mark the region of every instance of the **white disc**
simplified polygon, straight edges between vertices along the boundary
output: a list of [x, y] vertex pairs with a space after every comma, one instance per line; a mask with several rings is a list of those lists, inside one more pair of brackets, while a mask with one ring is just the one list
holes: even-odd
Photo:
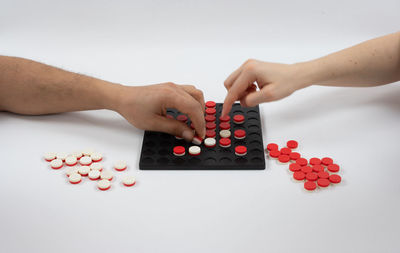
[[113, 173], [111, 171], [107, 171], [105, 170], [101, 172], [101, 179], [105, 179], [110, 180], [113, 178]]
[[91, 156], [95, 151], [92, 149], [86, 149], [82, 151], [83, 155], [87, 156]]
[[68, 165], [75, 165], [77, 162], [77, 158], [74, 156], [68, 156], [67, 158], [66, 156], [65, 163]]
[[201, 150], [202, 149], [198, 146], [191, 146], [189, 149], [189, 153], [193, 155], [197, 155], [200, 154]]
[[84, 175], [88, 175], [88, 174], [90, 171], [90, 167], [88, 166], [83, 166], [79, 168], [79, 174]]
[[221, 130], [220, 132], [220, 136], [223, 138], [229, 138], [231, 136], [231, 132], [228, 130]]
[[90, 169], [93, 170], [97, 170], [101, 171], [103, 167], [101, 163], [93, 163], [90, 165]]
[[60, 159], [55, 159], [51, 161], [50, 164], [51, 167], [56, 168], [62, 167], [63, 163], [64, 162]]
[[102, 154], [97, 152], [93, 153], [92, 153], [90, 157], [91, 157], [93, 161], [98, 161], [102, 159]]
[[88, 175], [89, 178], [92, 179], [96, 179], [100, 178], [100, 176], [101, 172], [98, 170], [91, 170]]
[[78, 167], [69, 167], [68, 169], [67, 167], [66, 174], [68, 176], [69, 176], [74, 173], [78, 173], [79, 169]]
[[68, 154], [64, 152], [59, 152], [61, 153], [57, 153], [56, 157], [58, 158], [56, 159], [60, 159], [64, 161], [68, 155]]
[[85, 156], [80, 159], [80, 164], [83, 165], [88, 165], [92, 163], [92, 161], [91, 157], [87, 156]]
[[98, 182], [97, 184], [98, 188], [102, 189], [106, 189], [110, 187], [111, 186], [111, 182], [108, 180], [104, 179], [99, 181]]
[[114, 163], [114, 168], [118, 170], [122, 170], [127, 167], [127, 163], [124, 161], [118, 161]]
[[127, 185], [130, 186], [128, 185], [133, 185], [135, 182], [136, 181], [134, 176], [125, 176], [123, 179], [123, 184]]
[[52, 152], [48, 152], [44, 154], [44, 155], [45, 160], [49, 160], [47, 161], [54, 160], [56, 157], [56, 153]]
[[216, 140], [213, 138], [206, 138], [204, 141], [205, 146], [210, 147], [212, 147], [216, 145]]
[[76, 183], [80, 181], [81, 179], [81, 175], [77, 173], [72, 173], [69, 177], [69, 181], [72, 183]]
[[192, 143], [197, 145], [201, 145], [202, 141], [203, 140], [199, 137], [195, 136], [192, 141]]
[[76, 157], [78, 159], [82, 157], [83, 155], [81, 151], [76, 151], [71, 154]]

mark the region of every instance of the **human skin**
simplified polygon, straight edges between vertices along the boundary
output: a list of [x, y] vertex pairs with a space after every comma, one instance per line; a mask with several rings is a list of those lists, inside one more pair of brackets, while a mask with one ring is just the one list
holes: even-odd
[[243, 106], [253, 107], [261, 103], [273, 101], [281, 99], [300, 89], [313, 85], [352, 87], [365, 87], [382, 85], [394, 82], [400, 80], [400, 32], [391, 34], [370, 40], [354, 46], [328, 55], [314, 60], [292, 64], [285, 64], [265, 62], [252, 59], [248, 60], [228, 77], [224, 83], [228, 92], [223, 105], [222, 115], [228, 114], [234, 102], [239, 100]]
[[166, 118], [166, 108], [174, 108], [188, 115], [195, 127], [196, 134], [204, 138], [205, 134], [204, 105], [203, 93], [191, 85], [179, 85], [172, 83], [166, 83], [143, 86], [126, 86], [71, 72], [30, 60], [16, 57], [0, 56], [0, 111], [7, 111], [27, 115], [40, 115], [76, 111], [105, 109], [112, 110], [120, 114], [133, 125], [141, 129], [164, 132], [183, 137], [190, 142], [194, 136], [193, 130], [185, 124], [174, 119]]

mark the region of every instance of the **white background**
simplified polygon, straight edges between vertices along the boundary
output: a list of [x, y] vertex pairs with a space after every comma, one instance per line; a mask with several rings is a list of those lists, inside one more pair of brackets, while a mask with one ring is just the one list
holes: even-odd
[[[292, 181], [286, 167], [269, 160], [265, 171], [139, 171], [138, 162], [143, 132], [134, 128], [118, 115], [108, 111], [79, 112], [48, 116], [20, 116], [7, 113], [0, 113], [1, 174], [0, 193], [0, 252], [300, 252], [399, 252], [400, 198], [399, 140], [400, 134], [400, 85], [396, 84], [373, 88], [337, 88], [313, 87], [297, 92], [289, 98], [261, 106], [265, 144], [272, 141], [281, 145], [293, 137], [300, 142], [300, 151], [306, 158], [330, 156], [341, 165], [343, 181], [340, 185], [312, 193], [305, 192], [300, 184]], [[225, 94], [223, 80], [247, 58], [290, 63], [312, 59], [372, 38], [400, 30], [399, 17], [400, 4], [399, 0], [371, 1], [162, 1], [3, 1], [0, 10], [0, 54], [29, 58], [74, 71], [129, 85], [142, 85], [169, 81], [194, 84], [204, 91], [207, 100], [223, 101]], [[104, 164], [109, 168], [116, 159], [127, 159], [130, 168], [124, 174], [136, 175], [138, 182], [134, 188], [125, 188], [119, 185], [121, 177], [119, 173], [111, 191], [99, 192], [92, 181], [70, 186], [63, 171], [52, 171], [42, 159], [43, 153], [49, 151], [71, 151], [92, 147], [106, 156]]]

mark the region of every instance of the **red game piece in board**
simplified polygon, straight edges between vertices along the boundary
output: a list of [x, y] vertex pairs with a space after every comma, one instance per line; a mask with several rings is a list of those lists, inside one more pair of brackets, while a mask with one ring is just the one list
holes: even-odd
[[234, 133], [234, 137], [237, 139], [242, 139], [246, 137], [246, 133], [245, 130], [239, 129], [237, 130], [235, 130]]
[[229, 122], [230, 120], [230, 116], [228, 115], [224, 115], [226, 116], [220, 116], [219, 118], [220, 122]]
[[216, 119], [217, 118], [213, 115], [206, 115], [205, 117], [205, 121], [208, 122], [214, 122]]
[[215, 138], [216, 137], [216, 133], [215, 130], [206, 130], [206, 137], [209, 138]]
[[236, 146], [235, 149], [235, 154], [239, 156], [242, 156], [247, 154], [247, 148], [244, 146]]
[[238, 124], [242, 124], [244, 122], [245, 118], [243, 115], [239, 114], [235, 115], [234, 115], [233, 119], [234, 123]]
[[209, 108], [215, 108], [216, 104], [214, 101], [207, 101], [205, 104], [206, 107]]
[[182, 146], [175, 146], [173, 149], [173, 151], [174, 155], [179, 156], [181, 156], [185, 154], [185, 148]]
[[216, 113], [216, 109], [214, 108], [208, 108], [205, 110], [206, 114], [210, 115], [214, 115]]
[[219, 126], [221, 130], [229, 130], [230, 128], [230, 123], [226, 122], [221, 122]]
[[182, 115], [178, 115], [176, 119], [179, 121], [186, 123], [188, 119], [189, 118], [185, 115], [180, 114]]
[[209, 129], [215, 129], [216, 128], [216, 124], [213, 122], [207, 122], [206, 124], [206, 128]]

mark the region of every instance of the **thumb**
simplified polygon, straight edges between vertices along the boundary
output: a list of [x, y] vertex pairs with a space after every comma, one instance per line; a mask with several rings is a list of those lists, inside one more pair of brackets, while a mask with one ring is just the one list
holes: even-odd
[[275, 86], [275, 84], [270, 84], [268, 85], [263, 87], [261, 90], [249, 93], [249, 94], [242, 99], [247, 106], [252, 107], [253, 107], [261, 103], [268, 102], [276, 100], [275, 96], [274, 95], [273, 90]]
[[148, 130], [167, 133], [172, 135], [184, 138], [187, 141], [192, 141], [192, 140], [194, 136], [194, 130], [193, 130], [186, 124], [177, 120], [158, 115], [153, 119], [153, 128]]

